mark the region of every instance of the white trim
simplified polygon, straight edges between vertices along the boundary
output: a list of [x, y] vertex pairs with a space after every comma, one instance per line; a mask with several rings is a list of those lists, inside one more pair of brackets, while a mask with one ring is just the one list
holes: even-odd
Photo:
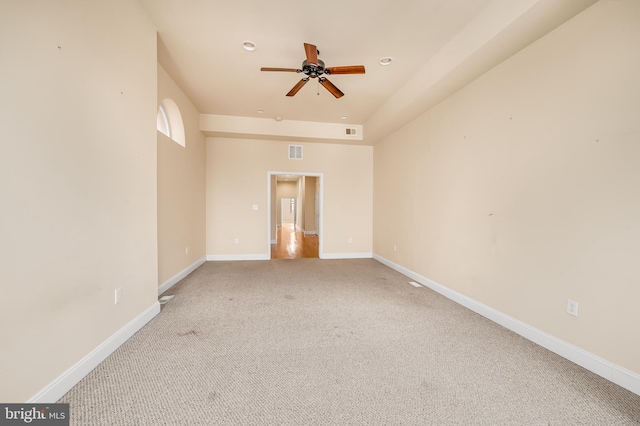
[[304, 235], [317, 235], [317, 233], [315, 229], [313, 230], [308, 230], [304, 231]]
[[27, 403], [54, 403], [67, 393], [74, 386], [117, 349], [159, 313], [160, 313], [160, 304], [156, 301], [147, 309], [109, 338], [93, 350], [86, 356], [47, 386], [27, 401]]
[[445, 286], [420, 275], [374, 253], [374, 259], [467, 308], [491, 320], [533, 342], [634, 393], [640, 396], [640, 375], [625, 369], [569, 343], [535, 328], [521, 321], [507, 315]]
[[186, 268], [175, 275], [158, 287], [158, 295], [160, 295], [167, 291], [185, 277], [195, 270], [204, 263], [206, 262], [206, 257], [203, 257], [198, 260]]
[[263, 254], [236, 254], [234, 255], [207, 255], [206, 258], [207, 261], [231, 261], [252, 260], [269, 260], [270, 256]]
[[622, 367], [614, 365], [613, 372], [613, 377], [611, 381], [616, 384], [640, 396], [640, 375], [631, 371], [627, 370]]
[[372, 258], [372, 252], [363, 252], [361, 253], [326, 253], [319, 257], [322, 259], [353, 259], [368, 258]]
[[270, 242], [270, 244], [277, 244], [277, 240], [276, 239], [272, 239]]

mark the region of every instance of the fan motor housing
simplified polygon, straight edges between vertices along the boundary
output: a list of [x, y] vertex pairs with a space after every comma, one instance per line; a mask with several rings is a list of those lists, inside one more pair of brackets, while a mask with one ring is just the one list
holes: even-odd
[[304, 60], [302, 64], [302, 72], [306, 75], [312, 78], [315, 78], [325, 73], [324, 69], [325, 65], [322, 60], [318, 59], [318, 65], [313, 64], [309, 64], [307, 60]]

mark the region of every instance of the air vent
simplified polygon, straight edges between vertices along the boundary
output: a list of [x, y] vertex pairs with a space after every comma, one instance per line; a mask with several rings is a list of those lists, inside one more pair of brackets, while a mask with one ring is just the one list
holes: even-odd
[[353, 136], [357, 135], [357, 129], [355, 128], [345, 128], [345, 134], [348, 135]]
[[303, 149], [302, 145], [289, 145], [288, 153], [288, 158], [291, 159], [302, 159], [303, 157]]

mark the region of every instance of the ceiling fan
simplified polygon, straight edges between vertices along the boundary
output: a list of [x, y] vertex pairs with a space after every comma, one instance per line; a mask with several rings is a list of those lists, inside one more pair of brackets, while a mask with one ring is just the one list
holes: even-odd
[[324, 75], [339, 74], [365, 74], [365, 68], [363, 65], [326, 67], [323, 61], [318, 58], [319, 52], [316, 46], [312, 44], [304, 43], [304, 47], [306, 56], [306, 60], [304, 60], [300, 69], [292, 68], [275, 68], [263, 67], [260, 71], [268, 71], [289, 72], [304, 73], [305, 77], [300, 80], [287, 94], [286, 96], [292, 97], [308, 82], [310, 78], [318, 78], [319, 83], [337, 98], [343, 97], [344, 93], [328, 80]]

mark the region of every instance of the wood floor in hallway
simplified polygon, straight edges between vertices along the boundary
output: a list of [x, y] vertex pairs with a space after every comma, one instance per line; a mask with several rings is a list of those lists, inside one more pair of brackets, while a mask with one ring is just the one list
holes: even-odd
[[277, 230], [277, 244], [271, 244], [271, 259], [318, 258], [318, 252], [319, 240], [317, 235], [309, 234], [305, 235], [302, 231], [296, 230], [293, 223], [283, 223]]

